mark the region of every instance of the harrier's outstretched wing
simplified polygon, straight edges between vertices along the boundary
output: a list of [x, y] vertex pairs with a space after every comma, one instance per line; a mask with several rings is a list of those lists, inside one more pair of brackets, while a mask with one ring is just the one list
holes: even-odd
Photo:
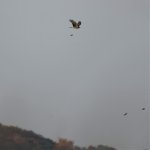
[[69, 21], [72, 23], [73, 27], [76, 27], [77, 25], [77, 24], [74, 20], [70, 19]]

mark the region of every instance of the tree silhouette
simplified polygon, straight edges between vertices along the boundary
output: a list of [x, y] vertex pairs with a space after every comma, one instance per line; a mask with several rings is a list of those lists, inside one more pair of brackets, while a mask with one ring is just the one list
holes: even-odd
[[74, 143], [72, 141], [65, 139], [61, 138], [58, 140], [59, 141], [55, 143], [54, 150], [74, 150]]

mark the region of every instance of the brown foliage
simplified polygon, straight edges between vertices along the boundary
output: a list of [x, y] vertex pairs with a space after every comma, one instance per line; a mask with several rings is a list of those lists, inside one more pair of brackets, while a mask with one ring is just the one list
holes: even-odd
[[72, 141], [65, 139], [61, 138], [58, 140], [58, 143], [57, 141], [54, 147], [54, 150], [74, 150], [74, 143]]
[[88, 150], [95, 150], [96, 148], [94, 146], [90, 145], [89, 147], [88, 145]]

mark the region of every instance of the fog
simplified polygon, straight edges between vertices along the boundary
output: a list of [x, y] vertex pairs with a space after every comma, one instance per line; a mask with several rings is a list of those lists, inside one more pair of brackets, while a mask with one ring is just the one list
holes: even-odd
[[[51, 139], [56, 140], [60, 137], [71, 139], [78, 145], [82, 146], [103, 144], [115, 147], [120, 150], [143, 150], [148, 148], [148, 1], [146, 0], [80, 0], [17, 0], [1, 0], [0, 3], [0, 102], [0, 122], [4, 124], [18, 126], [25, 129], [32, 130], [42, 135]], [[77, 30], [70, 28], [71, 24], [68, 19], [82, 20], [81, 28]], [[129, 113], [125, 116], [122, 114]], [[142, 110], [143, 107], [147, 109]]]

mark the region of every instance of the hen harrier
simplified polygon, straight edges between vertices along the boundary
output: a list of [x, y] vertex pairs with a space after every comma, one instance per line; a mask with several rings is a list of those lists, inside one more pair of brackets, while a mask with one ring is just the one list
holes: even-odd
[[71, 19], [69, 20], [72, 24], [73, 28], [78, 29], [80, 28], [81, 22], [82, 21], [79, 21], [77, 22]]
[[123, 115], [125, 116], [129, 113], [125, 113]]

